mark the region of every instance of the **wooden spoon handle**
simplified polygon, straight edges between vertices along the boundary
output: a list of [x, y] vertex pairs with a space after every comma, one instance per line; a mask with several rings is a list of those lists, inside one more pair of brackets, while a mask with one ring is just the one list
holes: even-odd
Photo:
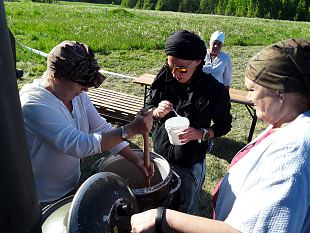
[[[150, 165], [150, 161], [149, 146], [149, 139], [148, 134], [143, 134], [143, 138], [144, 144], [143, 142], [144, 151], [143, 149], [144, 159], [144, 166], [146, 167], [147, 171]], [[145, 183], [147, 187], [150, 187], [150, 178], [147, 177]]]
[[147, 134], [143, 134], [144, 144], [143, 143], [144, 149], [144, 165], [147, 169], [150, 163], [149, 148], [149, 139]]

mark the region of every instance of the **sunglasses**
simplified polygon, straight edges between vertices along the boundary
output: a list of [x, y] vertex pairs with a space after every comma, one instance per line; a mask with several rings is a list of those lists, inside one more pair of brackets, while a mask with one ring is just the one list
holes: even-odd
[[73, 80], [72, 81], [81, 85], [89, 88], [91, 87], [95, 87], [95, 88], [99, 87], [106, 78], [107, 77], [103, 75], [98, 72], [98, 74], [96, 75], [94, 75], [90, 78], [85, 78], [85, 81], [81, 81]]
[[171, 71], [169, 72], [176, 72], [176, 71], [180, 73], [187, 73], [189, 69], [188, 66], [194, 61], [192, 61], [186, 66], [174, 66], [176, 65], [170, 66], [167, 62], [166, 60], [165, 67]]
[[76, 83], [77, 83], [82, 86], [87, 87], [92, 87], [93, 85], [89, 83], [85, 82], [77, 81], [72, 81]]

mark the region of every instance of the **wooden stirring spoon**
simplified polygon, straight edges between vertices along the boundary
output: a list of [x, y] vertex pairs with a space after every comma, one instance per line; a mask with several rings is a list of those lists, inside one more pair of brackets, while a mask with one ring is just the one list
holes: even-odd
[[[148, 133], [144, 134], [143, 133], [144, 144], [143, 142], [144, 151], [143, 149], [144, 161], [144, 166], [146, 167], [147, 171], [150, 165], [150, 161], [149, 146], [149, 140]], [[151, 185], [151, 181], [149, 177], [146, 177], [145, 184], [146, 187], [150, 187]]]

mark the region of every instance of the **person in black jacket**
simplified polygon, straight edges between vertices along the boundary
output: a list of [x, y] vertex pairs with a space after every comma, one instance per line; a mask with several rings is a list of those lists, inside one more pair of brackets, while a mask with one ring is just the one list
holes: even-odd
[[[180, 30], [169, 36], [165, 44], [165, 52], [167, 56], [166, 64], [162, 67], [150, 88], [150, 91], [146, 101], [146, 109], [152, 108], [155, 121], [152, 135], [154, 151], [166, 158], [174, 171], [181, 177], [180, 198], [177, 209], [182, 212], [193, 213], [197, 204], [200, 191], [204, 182], [206, 171], [206, 165], [205, 161], [206, 153], [210, 151], [211, 147], [211, 139], [227, 134], [230, 131], [232, 118], [230, 111], [231, 106], [229, 94], [223, 84], [219, 83], [214, 77], [209, 74], [205, 74], [202, 70], [206, 53], [206, 47], [204, 42], [199, 36], [192, 32], [185, 30]], [[175, 117], [174, 108], [178, 114], [189, 119], [190, 126], [178, 135], [179, 139], [185, 145], [174, 145], [170, 144], [165, 127], [165, 121], [171, 117]]]

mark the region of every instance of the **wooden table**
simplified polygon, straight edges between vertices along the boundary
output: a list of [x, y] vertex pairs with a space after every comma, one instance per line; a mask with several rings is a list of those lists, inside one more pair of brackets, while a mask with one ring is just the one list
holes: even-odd
[[[252, 120], [248, 137], [248, 142], [252, 141], [253, 134], [256, 126], [257, 118], [255, 110], [253, 107], [253, 103], [246, 100], [247, 93], [246, 91], [230, 88], [229, 91], [230, 96], [230, 100], [232, 103], [236, 103], [244, 105], [247, 109], [252, 119]], [[144, 87], [144, 103], [145, 103], [149, 88], [153, 81], [156, 76], [152, 74], [143, 74], [143, 75], [134, 79], [133, 80], [134, 83], [143, 85]]]

